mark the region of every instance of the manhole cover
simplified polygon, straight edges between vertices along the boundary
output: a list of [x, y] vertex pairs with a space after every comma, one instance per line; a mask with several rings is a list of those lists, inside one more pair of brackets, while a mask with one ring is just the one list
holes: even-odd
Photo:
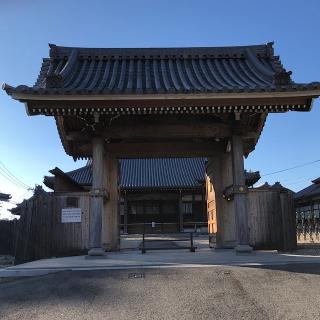
[[129, 273], [128, 277], [129, 279], [132, 278], [145, 278], [145, 274], [143, 273]]

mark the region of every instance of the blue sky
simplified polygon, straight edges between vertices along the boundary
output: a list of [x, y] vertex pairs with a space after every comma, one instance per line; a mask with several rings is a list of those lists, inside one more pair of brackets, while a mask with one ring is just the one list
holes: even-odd
[[[318, 0], [298, 1], [294, 0], [254, 1], [245, 0], [239, 1], [172, 0], [152, 1], [139, 0], [105, 1], [81, 1], [12, 0], [2, 1], [0, 15], [0, 37], [1, 41], [0, 60], [0, 81], [15, 85], [23, 84], [32, 85], [37, 78], [42, 58], [48, 56], [48, 43], [70, 46], [105, 47], [218, 46], [261, 44], [275, 40], [275, 50], [286, 68], [293, 71], [293, 79], [298, 82], [320, 81], [320, 44], [319, 40], [320, 22], [320, 4]], [[53, 166], [58, 166], [65, 170], [70, 170], [80, 166], [83, 162], [74, 163], [63, 151], [53, 119], [42, 116], [28, 117], [25, 112], [24, 105], [13, 100], [1, 90], [0, 95], [0, 134], [0, 161], [25, 183], [31, 186], [42, 183], [43, 177]], [[263, 134], [255, 150], [246, 161], [246, 168], [260, 171], [262, 175], [271, 172], [320, 159], [319, 136], [320, 100], [316, 100], [311, 113], [299, 113], [273, 114], [269, 115]], [[320, 162], [298, 169], [262, 178], [261, 182], [268, 181], [272, 183], [278, 180], [293, 190], [298, 190], [308, 185], [310, 180], [320, 176]], [[16, 187], [0, 176], [0, 192], [11, 192], [14, 196], [14, 201], [19, 201], [26, 194], [26, 190]]]

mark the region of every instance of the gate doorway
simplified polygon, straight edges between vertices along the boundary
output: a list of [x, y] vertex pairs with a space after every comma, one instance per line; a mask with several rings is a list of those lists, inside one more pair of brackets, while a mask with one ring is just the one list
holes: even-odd
[[178, 202], [170, 200], [144, 200], [140, 201], [128, 201], [128, 233], [155, 233], [179, 232], [179, 219]]
[[119, 159], [120, 202], [120, 228], [121, 232], [131, 234], [154, 233], [159, 232], [166, 233], [190, 231], [198, 231], [194, 229], [206, 227], [207, 221], [205, 198], [205, 182], [204, 184], [206, 158], [141, 158], [139, 159]]

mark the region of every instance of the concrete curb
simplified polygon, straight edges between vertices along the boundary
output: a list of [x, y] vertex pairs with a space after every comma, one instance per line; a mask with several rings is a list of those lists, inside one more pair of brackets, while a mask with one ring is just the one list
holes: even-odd
[[0, 278], [19, 277], [28, 277], [45, 275], [62, 271], [67, 271], [68, 269], [61, 268], [59, 269], [55, 269], [55, 270], [51, 268], [49, 269], [41, 269], [35, 268], [31, 269], [18, 269], [10, 270], [6, 269], [2, 270], [0, 268]]
[[104, 266], [91, 266], [69, 267], [31, 268], [16, 268], [12, 267], [9, 269], [0, 269], [0, 278], [19, 277], [26, 277], [39, 276], [65, 271], [83, 271], [106, 270], [115, 270], [146, 269], [169, 268], [205, 268], [226, 266], [235, 267], [237, 266], [242, 267], [267, 266], [289, 265], [294, 264], [320, 264], [320, 261], [285, 261], [279, 262], [260, 262], [238, 263], [234, 262], [228, 263], [224, 262], [212, 264], [194, 264], [190, 263], [182, 264], [184, 263], [176, 264], [148, 264], [126, 265]]

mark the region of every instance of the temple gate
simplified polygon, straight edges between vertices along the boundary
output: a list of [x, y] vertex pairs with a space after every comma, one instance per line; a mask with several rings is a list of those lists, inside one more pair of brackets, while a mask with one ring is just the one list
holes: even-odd
[[253, 151], [261, 133], [268, 114], [291, 111], [310, 111], [312, 100], [320, 95], [320, 83], [300, 84], [294, 83], [273, 50], [272, 43], [264, 45], [236, 47], [202, 48], [105, 49], [62, 47], [50, 45], [50, 57], [43, 60], [37, 83], [31, 87], [25, 85], [14, 87], [4, 84], [3, 89], [15, 99], [25, 103], [28, 116], [38, 115], [53, 116], [66, 153], [75, 159], [92, 158], [93, 176], [90, 216], [90, 255], [102, 255], [107, 250], [117, 250], [119, 245], [118, 182], [118, 158], [182, 157], [208, 157], [207, 184], [212, 190], [208, 205], [211, 227], [209, 231], [215, 235], [217, 246], [223, 248], [234, 248], [238, 251], [250, 251], [249, 240], [246, 188], [244, 173], [244, 158]]

